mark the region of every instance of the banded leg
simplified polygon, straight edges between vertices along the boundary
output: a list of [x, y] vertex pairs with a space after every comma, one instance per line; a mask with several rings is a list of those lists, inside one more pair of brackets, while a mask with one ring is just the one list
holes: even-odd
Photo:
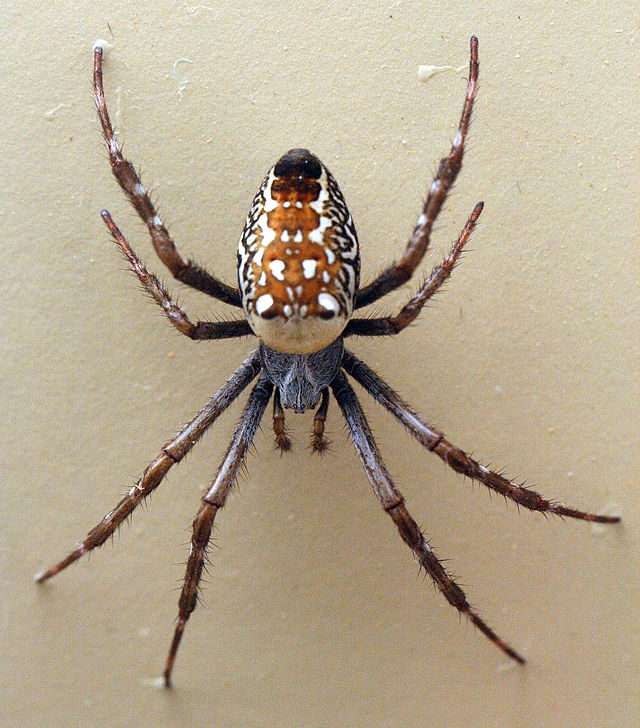
[[451, 605], [464, 615], [503, 652], [521, 664], [525, 662], [524, 658], [520, 655], [497, 635], [468, 603], [465, 593], [446, 571], [426, 540], [419, 527], [406, 508], [402, 494], [392, 480], [384, 464], [363, 411], [353, 389], [341, 371], [331, 384], [335, 396], [342, 411], [352, 440], [375, 493], [380, 501], [382, 506], [394, 522], [402, 538], [411, 549], [419, 563], [431, 577], [434, 583]]
[[221, 301], [237, 307], [242, 305], [239, 291], [221, 281], [193, 262], [182, 258], [168, 232], [132, 164], [123, 157], [122, 151], [115, 137], [106, 104], [103, 83], [103, 48], [97, 44], [94, 48], [94, 60], [93, 77], [95, 102], [113, 174], [135, 209], [148, 228], [155, 251], [176, 279]]
[[484, 206], [483, 202], [477, 203], [459, 237], [448, 255], [441, 264], [433, 269], [430, 275], [419, 290], [401, 310], [398, 315], [392, 317], [378, 318], [351, 319], [348, 324], [342, 336], [357, 335], [384, 335], [397, 334], [415, 320], [428, 300], [433, 296], [450, 276], [475, 226]]
[[230, 338], [254, 334], [246, 320], [214, 322], [191, 322], [186, 314], [172, 299], [167, 291], [155, 275], [149, 273], [132, 249], [111, 217], [109, 211], [103, 210], [101, 215], [114, 240], [139, 280], [143, 289], [162, 309], [172, 324], [183, 334], [194, 340]]
[[325, 452], [329, 447], [331, 443], [324, 435], [325, 425], [329, 403], [329, 392], [327, 388], [322, 391], [322, 399], [319, 407], [314, 416], [313, 431], [311, 444], [311, 448], [313, 452], [321, 454]]
[[198, 586], [206, 560], [207, 548], [216, 514], [225, 504], [227, 496], [233, 485], [257, 430], [273, 390], [273, 386], [263, 374], [252, 391], [225, 456], [214, 480], [204, 497], [193, 524], [193, 532], [183, 587], [179, 600], [179, 615], [163, 674], [166, 688], [171, 686], [171, 678], [176, 656], [186, 624], [198, 601]]
[[230, 405], [256, 376], [261, 368], [259, 353], [256, 351], [249, 357], [223, 386], [211, 398], [200, 412], [171, 440], [162, 449], [159, 455], [145, 470], [140, 479], [121, 500], [68, 556], [50, 569], [39, 573], [34, 578], [36, 582], [41, 583], [54, 576], [85, 554], [104, 543], [143, 500], [157, 488], [170, 468], [184, 458], [208, 428]]
[[616, 523], [620, 521], [619, 517], [593, 514], [567, 507], [545, 499], [533, 490], [521, 486], [486, 468], [446, 439], [444, 434], [429, 424], [418, 414], [387, 384], [367, 365], [352, 353], [345, 350], [342, 365], [345, 370], [364, 387], [367, 392], [402, 423], [414, 438], [455, 470], [479, 482], [505, 497], [530, 510], [570, 517], [585, 521], [603, 523]]
[[276, 388], [274, 393], [273, 402], [273, 426], [275, 437], [275, 445], [282, 453], [291, 450], [292, 445], [286, 427], [284, 411], [282, 407], [279, 390]]
[[387, 268], [372, 282], [360, 290], [356, 297], [355, 308], [360, 308], [372, 303], [409, 280], [420, 263], [429, 245], [432, 228], [453, 185], [461, 168], [464, 152], [464, 148], [476, 94], [479, 67], [478, 58], [478, 40], [474, 35], [470, 40], [470, 61], [467, 91], [457, 132], [448, 155], [441, 160], [438, 171], [432, 184], [419, 219], [400, 261]]

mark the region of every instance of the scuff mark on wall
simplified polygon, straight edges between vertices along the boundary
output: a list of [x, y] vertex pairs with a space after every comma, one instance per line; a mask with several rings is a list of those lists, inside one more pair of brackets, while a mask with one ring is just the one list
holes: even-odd
[[466, 71], [468, 65], [464, 65], [459, 67], [455, 67], [448, 65], [443, 66], [427, 65], [420, 65], [418, 69], [418, 80], [421, 82], [426, 82], [436, 74], [451, 71], [460, 74]]
[[173, 74], [177, 84], [179, 97], [182, 99], [185, 90], [190, 83], [190, 79], [185, 76], [179, 72], [178, 65], [181, 63], [186, 63], [191, 64], [194, 62], [190, 59], [186, 58], [179, 58], [174, 61], [173, 66]]

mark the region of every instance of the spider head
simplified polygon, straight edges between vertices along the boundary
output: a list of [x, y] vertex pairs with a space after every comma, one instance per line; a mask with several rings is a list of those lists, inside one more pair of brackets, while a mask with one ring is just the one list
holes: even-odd
[[255, 333], [272, 350], [289, 353], [310, 353], [324, 348], [339, 337], [350, 317], [359, 280], [359, 255], [357, 238], [352, 219], [336, 181], [319, 159], [306, 149], [292, 149], [283, 155], [267, 174], [255, 197], [244, 227], [238, 250], [238, 274], [245, 313]]
[[292, 409], [297, 413], [303, 413], [307, 409], [313, 409], [318, 405], [322, 391], [327, 388], [336, 376], [342, 360], [344, 348], [342, 338], [338, 338], [325, 348], [310, 354], [289, 354], [276, 351], [262, 343], [260, 347], [261, 362], [269, 379], [278, 389], [283, 406]]

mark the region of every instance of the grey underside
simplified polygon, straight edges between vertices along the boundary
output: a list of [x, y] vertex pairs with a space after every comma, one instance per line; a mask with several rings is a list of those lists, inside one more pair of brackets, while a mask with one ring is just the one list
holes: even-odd
[[342, 338], [338, 338], [326, 348], [310, 354], [290, 354], [278, 352], [261, 343], [260, 348], [261, 361], [265, 372], [270, 381], [278, 388], [283, 406], [291, 409], [300, 414], [307, 409], [316, 407], [319, 402], [322, 391], [329, 386], [338, 372], [342, 358], [344, 347]]

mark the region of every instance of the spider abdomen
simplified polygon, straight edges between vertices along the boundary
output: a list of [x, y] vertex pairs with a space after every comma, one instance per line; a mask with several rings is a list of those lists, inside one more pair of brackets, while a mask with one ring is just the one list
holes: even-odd
[[273, 350], [289, 353], [310, 353], [326, 347], [340, 335], [351, 315], [359, 278], [359, 255], [357, 237], [352, 219], [336, 181], [320, 161], [306, 149], [292, 149], [284, 155], [269, 172], [255, 198], [246, 220], [238, 249], [238, 274], [244, 309], [253, 331]]

